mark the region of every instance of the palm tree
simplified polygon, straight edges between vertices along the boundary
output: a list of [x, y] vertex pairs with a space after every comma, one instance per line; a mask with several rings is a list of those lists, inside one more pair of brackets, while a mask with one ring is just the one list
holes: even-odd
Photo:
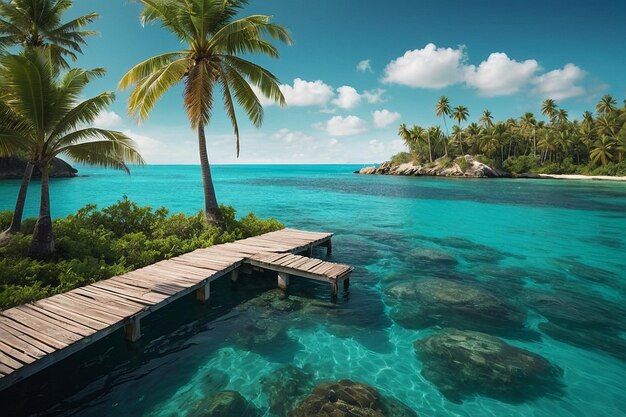
[[85, 38], [97, 32], [84, 30], [85, 26], [91, 23], [98, 17], [98, 13], [89, 13], [62, 24], [62, 17], [73, 5], [73, 0], [12, 0], [8, 2], [0, 1], [0, 50], [14, 45], [29, 46], [44, 48], [49, 56], [55, 64], [65, 68], [69, 68], [66, 57], [76, 62], [78, 52], [82, 52], [82, 48], [86, 43]]
[[264, 95], [282, 105], [286, 104], [275, 76], [264, 68], [238, 56], [240, 54], [260, 53], [275, 58], [279, 55], [278, 50], [265, 37], [271, 38], [290, 44], [292, 39], [286, 29], [270, 22], [270, 16], [256, 15], [235, 19], [238, 12], [247, 0], [139, 0], [144, 7], [141, 16], [142, 23], [159, 22], [186, 45], [187, 49], [158, 55], [138, 64], [123, 77], [118, 86], [122, 89], [133, 88], [128, 104], [129, 113], [144, 121], [160, 97], [172, 87], [184, 81], [184, 104], [192, 128], [197, 131], [202, 174], [206, 217], [212, 223], [220, 222], [218, 206], [212, 179], [206, 144], [205, 127], [210, 121], [214, 100], [214, 89], [221, 87], [226, 112], [234, 129], [237, 152], [239, 156], [239, 131], [235, 109], [235, 100], [246, 112], [248, 117], [255, 126], [261, 126], [263, 119], [263, 108], [251, 85], [258, 87]]
[[558, 110], [556, 114], [557, 123], [560, 125], [566, 124], [568, 121], [568, 111], [562, 108]]
[[594, 146], [590, 153], [591, 160], [595, 163], [601, 162], [603, 166], [614, 159], [614, 154], [616, 143], [613, 139], [605, 135], [604, 135], [594, 143]]
[[612, 113], [612, 112], [616, 110], [617, 100], [610, 95], [606, 94], [608, 95], [603, 96], [596, 106], [596, 112], [600, 115], [608, 115]]
[[550, 120], [553, 125], [557, 114], [557, 109], [558, 107], [554, 99], [547, 99], [543, 101], [541, 109], [541, 113], [545, 116], [549, 117]]
[[[461, 122], [466, 121], [469, 115], [469, 112], [466, 106], [456, 106], [453, 110], [452, 116], [451, 117], [456, 120], [458, 125], [459, 129], [461, 129]], [[459, 133], [458, 137], [461, 154], [463, 154], [462, 137]]]
[[[0, 1], [0, 52], [7, 47], [20, 45], [25, 48], [34, 47], [44, 49], [54, 64], [69, 68], [64, 57], [68, 56], [75, 61], [78, 53], [82, 52], [81, 47], [86, 44], [85, 38], [97, 32], [84, 30], [85, 26], [92, 22], [99, 16], [96, 12], [84, 15], [65, 23], [61, 22], [63, 15], [72, 5], [72, 0], [13, 0], [9, 2]], [[15, 233], [19, 232], [21, 224], [27, 193], [34, 167], [31, 161], [27, 161], [10, 227], [0, 234], [0, 245], [6, 243]], [[5, 152], [4, 156], [13, 155]]]
[[[446, 133], [449, 137], [449, 132], [447, 126], [446, 120], [446, 116], [450, 116], [451, 112], [451, 108], [449, 103], [449, 99], [445, 96], [441, 96], [437, 102], [435, 108], [435, 113], [437, 117], [442, 117], [446, 131]], [[446, 157], [447, 155], [447, 147], [446, 149]]]
[[480, 121], [484, 128], [490, 128], [494, 126], [492, 113], [489, 110], [485, 109], [482, 114]]
[[417, 125], [414, 125], [411, 130], [412, 135], [418, 140], [425, 140], [428, 147], [429, 158], [429, 162], [433, 162], [433, 157], [431, 141], [430, 135], [429, 131]]
[[530, 135], [532, 135], [533, 141], [533, 156], [536, 157], [536, 126], [537, 122], [533, 113], [531, 112], [526, 112], [520, 120], [520, 126], [522, 130], [523, 134], [528, 142]]
[[28, 48], [23, 55], [7, 55], [0, 58], [0, 82], [2, 86], [3, 116], [0, 120], [0, 137], [10, 136], [20, 143], [28, 158], [41, 172], [41, 198], [39, 215], [32, 240], [31, 255], [35, 257], [47, 257], [54, 252], [54, 237], [52, 227], [49, 192], [49, 164], [54, 157], [62, 153], [78, 162], [120, 169], [129, 172], [126, 162], [143, 164], [143, 160], [136, 150], [132, 140], [120, 132], [89, 127], [99, 113], [112, 103], [115, 97], [111, 92], [102, 93], [94, 97], [81, 101], [83, 91], [90, 80], [105, 73], [102, 69], [91, 70], [73, 69], [60, 78], [56, 66], [39, 50]]

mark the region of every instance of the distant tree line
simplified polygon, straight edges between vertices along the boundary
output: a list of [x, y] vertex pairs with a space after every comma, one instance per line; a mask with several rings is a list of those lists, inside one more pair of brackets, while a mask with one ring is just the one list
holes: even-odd
[[[499, 168], [503, 168], [513, 172], [534, 171], [551, 171], [555, 173], [597, 173], [626, 175], [626, 101], [620, 108], [615, 97], [604, 95], [595, 107], [595, 113], [584, 111], [581, 120], [570, 120], [568, 110], [559, 107], [554, 99], [546, 99], [542, 104], [541, 112], [548, 121], [538, 120], [534, 113], [528, 112], [518, 118], [511, 118], [504, 121], [495, 121], [490, 110], [484, 110], [478, 121], [462, 126], [469, 119], [469, 110], [464, 106], [457, 106], [452, 108], [447, 97], [442, 96], [435, 105], [435, 114], [443, 120], [444, 130], [439, 126], [399, 125], [399, 135], [410, 150], [408, 155], [397, 155], [396, 160], [412, 160], [417, 163], [427, 164], [444, 157], [453, 158], [460, 155], [471, 154]], [[447, 118], [455, 122], [449, 131]]]

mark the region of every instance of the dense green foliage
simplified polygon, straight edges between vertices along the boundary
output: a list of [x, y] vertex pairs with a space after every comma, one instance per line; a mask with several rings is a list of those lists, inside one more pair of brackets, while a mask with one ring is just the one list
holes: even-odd
[[[570, 121], [567, 110], [558, 107], [554, 100], [548, 99], [543, 102], [542, 113], [548, 121], [538, 121], [534, 114], [529, 112], [516, 119], [512, 118], [505, 121], [494, 121], [490, 111], [485, 109], [478, 121], [462, 127], [460, 123], [470, 117], [467, 108], [460, 106], [451, 109], [447, 97], [441, 97], [435, 107], [435, 114], [443, 119], [446, 133], [438, 126], [424, 127], [416, 125], [409, 127], [403, 123], [399, 129], [399, 135], [408, 147], [412, 160], [418, 163], [430, 162], [443, 157], [453, 157], [465, 154], [480, 155], [483, 162], [490, 161], [492, 166], [505, 169], [513, 173], [527, 172], [561, 174], [610, 175], [626, 175], [626, 105], [617, 108], [617, 100], [607, 94], [596, 104], [595, 113], [586, 111], [579, 120]], [[448, 135], [447, 131], [446, 115], [457, 121]]]
[[[150, 207], [141, 207], [126, 198], [111, 206], [98, 211], [95, 205], [87, 205], [68, 217], [54, 220], [57, 248], [53, 258], [47, 261], [35, 260], [27, 257], [36, 219], [26, 219], [22, 224], [21, 233], [15, 236], [7, 246], [0, 248], [0, 308], [6, 308], [62, 292], [135, 269], [200, 248], [257, 235], [282, 228], [282, 224], [275, 219], [261, 220], [251, 213], [237, 221], [234, 208], [224, 206], [220, 208], [223, 224], [219, 227], [208, 224], [202, 212], [192, 216], [181, 214], [170, 215], [165, 207], [154, 210]], [[6, 228], [11, 220], [12, 212], [0, 212], [0, 228]]]

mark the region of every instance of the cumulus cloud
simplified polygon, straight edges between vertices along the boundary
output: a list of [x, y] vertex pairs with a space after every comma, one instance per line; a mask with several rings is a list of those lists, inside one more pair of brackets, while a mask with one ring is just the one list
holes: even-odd
[[404, 55], [390, 62], [385, 69], [384, 82], [404, 85], [412, 87], [437, 89], [446, 87], [457, 83], [463, 80], [463, 63], [465, 56], [463, 46], [457, 49], [447, 48], [438, 48], [434, 43], [430, 43], [423, 48], [407, 51]]
[[292, 86], [290, 85], [281, 85], [280, 88], [284, 96], [288, 106], [322, 106], [328, 103], [333, 96], [334, 95], [333, 88], [320, 80], [312, 81], [306, 81], [299, 78], [295, 78]]
[[110, 111], [101, 111], [97, 116], [94, 121], [94, 125], [98, 127], [105, 128], [110, 128], [118, 126], [122, 124], [123, 120], [117, 113]]
[[316, 126], [327, 131], [332, 136], [350, 136], [364, 133], [367, 129], [367, 122], [356, 116], [350, 115], [345, 117], [339, 116], [335, 116], [323, 123]]
[[480, 63], [478, 67], [471, 65], [467, 66], [465, 70], [465, 80], [468, 86], [477, 88], [479, 95], [490, 97], [514, 94], [527, 85], [539, 68], [539, 63], [535, 60], [527, 60], [522, 62], [518, 62], [508, 57], [506, 53], [499, 52], [490, 54], [487, 60]]
[[586, 74], [582, 69], [571, 63], [561, 68], [541, 74], [542, 69], [536, 59], [528, 59], [524, 61], [517, 61], [503, 52], [494, 52], [477, 65], [469, 65], [465, 47], [454, 48], [440, 48], [430, 42], [425, 48], [406, 51], [404, 55], [393, 60], [386, 66], [383, 82], [418, 88], [440, 89], [457, 84], [462, 84], [475, 89], [480, 96], [490, 97], [511, 95], [528, 89], [534, 85], [533, 92], [554, 99], [565, 99], [586, 94], [588, 90], [580, 84]]
[[379, 89], [371, 90], [367, 90], [362, 93], [361, 97], [367, 101], [367, 102], [371, 104], [375, 104], [383, 101], [383, 95], [386, 91], [386, 90], [378, 88]]
[[337, 106], [344, 109], [352, 109], [359, 105], [361, 101], [361, 95], [357, 91], [357, 90], [350, 86], [344, 86], [337, 88], [338, 97], [331, 102]]
[[278, 140], [286, 144], [299, 144], [311, 142], [313, 141], [313, 137], [306, 134], [300, 131], [292, 131], [284, 127], [272, 135], [272, 139]]
[[561, 69], [553, 70], [535, 78], [534, 83], [536, 85], [535, 92], [546, 98], [558, 100], [581, 96], [586, 93], [586, 89], [580, 85], [576, 85], [585, 77], [586, 73], [580, 68], [572, 63], [568, 63]]
[[373, 113], [373, 117], [374, 125], [378, 128], [384, 128], [395, 122], [400, 119], [401, 115], [396, 112], [392, 112], [386, 109], [378, 110]]
[[[327, 104], [334, 95], [334, 89], [320, 80], [312, 81], [308, 81], [297, 78], [293, 80], [293, 85], [285, 84], [281, 84], [279, 87], [285, 98], [287, 105], [293, 107], [316, 106], [323, 106]], [[277, 103], [264, 96], [258, 87], [251, 86], [263, 106], [270, 106]]]
[[358, 71], [362, 72], [366, 72], [367, 71], [372, 72], [372, 69], [370, 63], [370, 59], [366, 59], [359, 62], [356, 67]]

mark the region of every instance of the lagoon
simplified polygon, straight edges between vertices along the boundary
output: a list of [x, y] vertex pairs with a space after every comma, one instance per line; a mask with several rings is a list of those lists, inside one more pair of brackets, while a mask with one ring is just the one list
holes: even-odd
[[[623, 378], [626, 373], [626, 314], [622, 307], [626, 298], [626, 184], [589, 181], [421, 178], [353, 175], [354, 165], [313, 165], [247, 166], [214, 166], [214, 180], [219, 201], [234, 206], [241, 215], [253, 210], [259, 217], [276, 217], [290, 227], [336, 233], [332, 261], [355, 265], [350, 291], [333, 307], [307, 284], [296, 284], [291, 293], [308, 308], [297, 311], [276, 311], [262, 302], [263, 285], [252, 285], [234, 293], [226, 286], [217, 289], [209, 307], [182, 300], [148, 318], [140, 344], [129, 349], [119, 334], [109, 337], [0, 396], [10, 415], [89, 416], [157, 416], [186, 415], [195, 402], [218, 390], [235, 389], [262, 410], [268, 410], [267, 381], [275, 371], [290, 363], [304, 370], [315, 383], [346, 378], [367, 383], [407, 404], [422, 416], [617, 416], [626, 406]], [[482, 395], [469, 396], [461, 402], [448, 400], [421, 372], [424, 365], [416, 355], [413, 342], [439, 332], [438, 326], [448, 325], [445, 317], [419, 329], [404, 327], [387, 292], [396, 285], [434, 278], [449, 279], [492, 293], [525, 314], [526, 330], [497, 334], [510, 344], [537, 353], [562, 370], [562, 389], [557, 395], [551, 389], [522, 401], [507, 401]], [[125, 196], [143, 205], [164, 206], [174, 212], [197, 213], [203, 202], [198, 166], [148, 166], [134, 169], [131, 175], [82, 166], [78, 178], [53, 180], [51, 187], [53, 216], [64, 216], [91, 202], [102, 208]], [[275, 330], [270, 341], [240, 337], [259, 315], [265, 317], [264, 326]], [[0, 210], [12, 210], [19, 181], [0, 181]], [[37, 207], [37, 187], [31, 187], [25, 215], [35, 215]], [[584, 318], [605, 317], [594, 322]]]

